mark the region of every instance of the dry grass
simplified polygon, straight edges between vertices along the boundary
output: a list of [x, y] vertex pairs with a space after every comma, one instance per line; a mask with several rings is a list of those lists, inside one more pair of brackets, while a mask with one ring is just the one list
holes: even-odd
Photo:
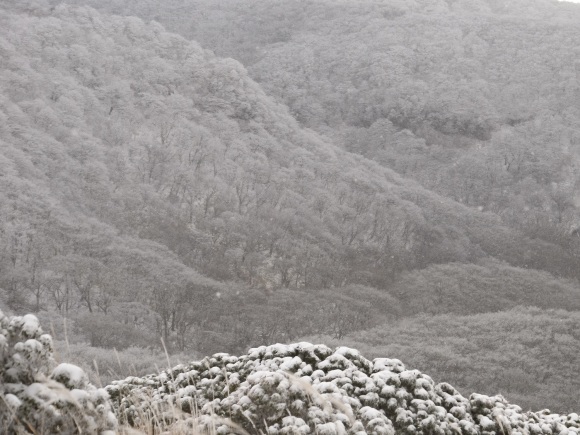
[[[193, 399], [191, 405], [192, 413], [183, 412], [175, 403], [165, 402], [161, 404], [154, 402], [152, 395], [146, 395], [141, 392], [132, 392], [130, 396], [123, 397], [134, 407], [136, 414], [132, 416], [133, 426], [123, 425], [118, 430], [118, 434], [124, 435], [216, 435], [218, 427], [225, 425], [229, 427], [232, 433], [243, 435], [250, 435], [243, 427], [229, 419], [220, 417], [212, 413], [208, 416], [201, 413]], [[171, 373], [171, 361], [164, 341], [161, 337], [161, 343], [165, 354], [168, 372]], [[146, 411], [142, 407], [143, 402], [151, 404]], [[120, 359], [116, 351], [118, 365], [121, 367]], [[209, 420], [209, 424], [203, 423]], [[171, 374], [173, 382], [175, 380]], [[158, 369], [158, 373], [162, 372]]]
[[[218, 428], [225, 425], [229, 428], [229, 433], [234, 433], [242, 435], [250, 435], [248, 431], [239, 424], [230, 419], [221, 417], [213, 413], [211, 409], [209, 415], [201, 413], [193, 399], [191, 405], [192, 413], [183, 412], [175, 403], [164, 402], [162, 405], [156, 404], [143, 409], [143, 403], [153, 403], [153, 396], [138, 392], [124, 398], [134, 405], [136, 414], [132, 416], [133, 426], [123, 426], [119, 429], [119, 433], [125, 435], [203, 435], [216, 435]], [[290, 372], [284, 372], [291, 384], [300, 388], [310, 400], [312, 404], [319, 406], [328, 413], [332, 413], [333, 408], [343, 413], [349, 420], [351, 427], [355, 422], [355, 418], [351, 409], [340, 400], [329, 395], [320, 393], [309, 383]], [[266, 435], [262, 430], [258, 429], [258, 423], [248, 419], [248, 423], [253, 427], [253, 433]], [[260, 422], [267, 429], [268, 425], [266, 421]], [[287, 415], [292, 415], [290, 410], [286, 408]]]
[[[192, 413], [183, 412], [175, 403], [155, 404], [151, 396], [136, 393], [124, 398], [134, 405], [135, 413], [132, 417], [133, 425], [123, 425], [118, 429], [118, 433], [124, 435], [215, 435], [220, 426], [228, 426], [230, 433], [235, 433], [241, 435], [250, 435], [243, 427], [229, 419], [218, 416], [214, 414], [204, 415], [194, 405]], [[153, 404], [144, 410], [142, 406], [143, 402]]]

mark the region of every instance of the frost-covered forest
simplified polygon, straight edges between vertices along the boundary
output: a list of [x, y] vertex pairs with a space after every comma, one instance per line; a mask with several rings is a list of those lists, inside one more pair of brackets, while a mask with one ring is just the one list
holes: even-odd
[[[408, 367], [430, 375], [426, 396], [408, 384], [392, 410], [371, 361], [341, 349], [344, 362], [325, 346], [274, 347], [297, 366], [317, 392], [348, 404], [356, 415], [330, 412], [317, 417], [299, 406], [285, 409], [288, 424], [267, 406], [238, 426], [251, 433], [291, 433], [340, 420], [350, 432], [399, 433], [412, 425], [421, 433], [503, 433], [503, 415], [515, 431], [537, 431], [513, 422], [531, 419], [557, 433], [577, 427], [580, 405], [580, 5], [552, 0], [67, 0], [0, 0], [0, 309], [3, 313], [0, 340], [0, 414], [22, 402], [23, 388], [42, 374], [50, 391], [59, 382], [90, 409], [81, 424], [107, 430], [129, 422], [120, 399], [144, 386], [163, 389], [161, 403], [175, 405], [178, 391], [195, 401], [197, 411], [228, 417], [248, 409], [243, 391], [228, 391], [212, 409], [206, 382], [224, 390], [220, 369], [243, 382], [272, 385], [291, 380], [254, 374], [253, 370], [276, 373], [281, 363], [247, 362], [268, 359], [247, 349], [306, 341], [359, 349], [365, 357], [399, 359]], [[218, 352], [247, 356], [208, 359], [208, 373], [188, 382], [173, 372], [142, 378], [170, 365], [200, 371], [191, 361]], [[412, 400], [431, 400], [459, 421], [426, 404], [425, 427], [414, 420], [422, 408]], [[446, 393], [470, 416], [455, 414], [441, 401]], [[472, 393], [506, 397], [489, 402], [470, 403]], [[40, 327], [27, 313], [34, 313], [52, 338], [35, 331]], [[568, 417], [528, 414], [545, 408]], [[305, 373], [304, 367], [318, 364], [325, 374]], [[397, 412], [414, 407], [398, 424]], [[358, 383], [351, 392], [340, 379]], [[317, 364], [303, 353], [317, 352]], [[492, 420], [486, 430], [479, 416]]]

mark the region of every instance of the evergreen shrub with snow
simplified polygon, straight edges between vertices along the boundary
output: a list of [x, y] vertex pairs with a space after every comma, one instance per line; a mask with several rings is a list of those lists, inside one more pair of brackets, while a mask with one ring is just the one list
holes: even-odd
[[86, 374], [78, 367], [65, 363], [57, 365], [53, 359], [51, 337], [43, 333], [36, 316], [8, 317], [0, 312], [0, 434], [115, 434], [118, 418], [123, 425], [133, 426], [151, 433], [189, 433], [314, 434], [325, 435], [354, 434], [389, 434], [416, 435], [421, 434], [508, 435], [580, 435], [580, 418], [577, 414], [561, 415], [545, 410], [538, 412], [524, 412], [520, 407], [507, 403], [503, 397], [473, 394], [467, 399], [447, 383], [435, 384], [430, 377], [416, 370], [407, 370], [399, 360], [383, 358], [368, 360], [352, 349], [343, 347], [332, 350], [326, 346], [303, 343], [258, 347], [239, 357], [220, 354], [145, 377], [130, 377], [99, 390], [90, 384]]
[[416, 370], [407, 370], [399, 360], [382, 358], [371, 361], [364, 358], [355, 350], [343, 347], [332, 350], [326, 346], [299, 343], [291, 345], [277, 345], [259, 347], [240, 357], [219, 354], [154, 375], [143, 377], [130, 377], [107, 387], [121, 422], [138, 427], [153, 421], [165, 430], [178, 423], [221, 433], [239, 433], [240, 427], [249, 433], [278, 434], [453, 434], [490, 435], [494, 434], [531, 435], [549, 434], [580, 435], [580, 419], [577, 414], [563, 415], [553, 414], [546, 410], [538, 412], [524, 412], [519, 406], [508, 404], [503, 397], [473, 394], [467, 399], [447, 383], [435, 384], [430, 377]]
[[117, 426], [117, 420], [112, 410], [107, 392], [103, 389], [98, 389], [89, 383], [88, 378], [82, 369], [70, 364], [57, 365], [53, 358], [52, 338], [43, 332], [37, 318], [31, 315], [9, 317], [0, 312], [0, 434], [27, 434], [31, 433], [44, 434], [74, 434], [78, 433], [103, 434], [113, 434]]

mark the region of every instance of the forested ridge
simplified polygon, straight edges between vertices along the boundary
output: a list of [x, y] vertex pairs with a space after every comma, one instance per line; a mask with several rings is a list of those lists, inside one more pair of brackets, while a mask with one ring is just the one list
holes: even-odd
[[578, 6], [566, 2], [546, 1], [498, 1], [478, 0], [397, 2], [371, 1], [356, 2], [332, 1], [247, 2], [239, 0], [219, 1], [173, 0], [158, 8], [150, 2], [97, 2], [105, 10], [157, 19], [173, 30], [194, 39], [221, 55], [240, 59], [266, 91], [288, 105], [293, 115], [304, 125], [325, 133], [348, 150], [360, 153], [456, 201], [500, 215], [505, 223], [539, 238], [562, 242], [560, 223], [567, 232], [575, 228], [577, 152], [580, 139], [578, 100], [580, 89], [578, 80], [580, 36], [578, 29]]
[[[95, 7], [58, 5], [54, 2], [0, 2], [0, 308], [13, 313], [33, 312], [52, 322], [63, 349], [78, 346], [79, 363], [97, 347], [126, 349], [127, 355], [144, 355], [166, 347], [170, 353], [245, 352], [249, 347], [313, 336], [365, 346], [375, 335], [391, 341], [385, 327], [399, 337], [415, 323], [420, 330], [388, 354], [442, 377], [450, 373], [429, 367], [430, 357], [411, 359], [430, 337], [421, 324], [457, 332], [451, 342], [477, 336], [482, 323], [497, 323], [498, 331], [483, 329], [484, 337], [496, 336], [507, 346], [520, 341], [519, 331], [538, 318], [555, 328], [561, 318], [574, 330], [580, 308], [578, 176], [580, 133], [579, 7], [549, 1], [521, 2], [466, 1], [424, 2], [249, 1], [82, 2]], [[527, 407], [547, 406], [561, 413], [579, 409], [569, 380], [580, 367], [553, 335], [535, 347], [533, 358], [554, 358], [554, 366], [542, 365], [535, 380], [515, 372], [491, 386]], [[459, 360], [468, 375], [452, 378], [462, 392], [480, 391], [512, 362], [502, 346], [489, 348], [489, 371], [470, 373], [479, 355], [472, 353]], [[558, 331], [564, 348], [577, 349], [579, 336]], [[566, 366], [557, 377], [549, 374], [560, 363]], [[504, 316], [518, 312], [509, 328]]]

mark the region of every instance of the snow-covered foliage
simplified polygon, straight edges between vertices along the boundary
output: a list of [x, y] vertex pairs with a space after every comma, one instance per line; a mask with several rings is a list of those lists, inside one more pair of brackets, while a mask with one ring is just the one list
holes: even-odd
[[92, 433], [113, 434], [118, 422], [111, 409], [108, 395], [104, 389], [98, 389], [89, 383], [87, 376], [80, 368], [70, 364], [61, 364], [57, 366], [53, 357], [52, 340], [50, 335], [44, 334], [36, 317], [31, 315], [9, 317], [0, 312], [0, 428], [2, 433], [29, 433], [52, 434]]
[[238, 357], [225, 354], [216, 354], [201, 361], [175, 367], [162, 373], [141, 378], [131, 377], [107, 387], [120, 419], [128, 424], [141, 426], [145, 421], [155, 421], [168, 428], [177, 420], [185, 420], [195, 427], [216, 428], [217, 433], [232, 433], [236, 424], [251, 433], [286, 434], [344, 434], [348, 433], [397, 434], [559, 434], [580, 435], [580, 419], [577, 414], [563, 415], [553, 414], [548, 411], [526, 412], [516, 405], [508, 404], [503, 397], [473, 394], [467, 399], [447, 383], [435, 384], [430, 377], [416, 370], [407, 370], [400, 360], [381, 358], [369, 361], [352, 348], [340, 347], [333, 351], [328, 346], [300, 343], [291, 345], [276, 345], [252, 349], [245, 355]]
[[67, 363], [57, 365], [53, 358], [51, 337], [43, 332], [36, 316], [8, 317], [0, 312], [0, 427], [4, 433], [72, 434], [76, 433], [113, 434], [117, 427], [117, 417], [122, 424], [170, 432], [176, 429], [204, 433], [330, 434], [454, 434], [477, 435], [507, 434], [516, 435], [580, 435], [580, 418], [577, 414], [561, 415], [547, 411], [525, 412], [518, 406], [510, 404], [501, 396], [472, 394], [468, 399], [447, 383], [435, 384], [431, 378], [417, 370], [408, 370], [398, 359], [378, 358], [370, 361], [354, 349], [339, 347], [333, 350], [326, 346], [303, 343], [258, 347], [239, 357], [221, 353], [153, 375], [126, 378], [100, 390], [89, 383], [86, 373], [78, 367]]

